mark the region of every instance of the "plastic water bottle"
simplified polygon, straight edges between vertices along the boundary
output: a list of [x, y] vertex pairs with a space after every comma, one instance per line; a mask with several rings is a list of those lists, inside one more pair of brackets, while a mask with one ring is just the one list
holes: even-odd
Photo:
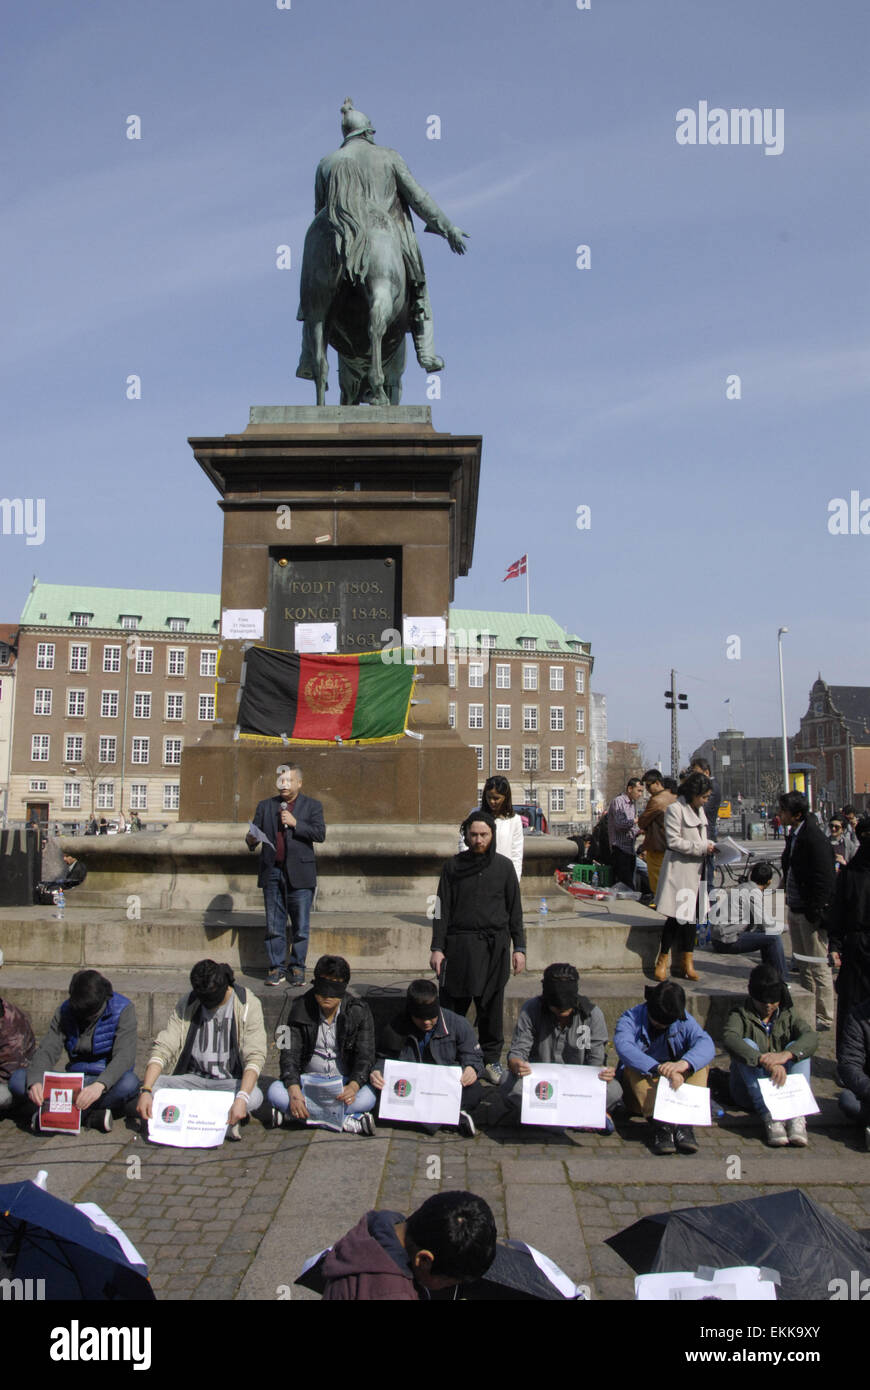
[[599, 876], [597, 866], [593, 871], [591, 878], [591, 886], [595, 888], [599, 887]]
[[65, 899], [62, 887], [58, 890], [57, 899], [57, 906], [58, 910], [57, 915], [60, 919], [64, 919]]
[[539, 908], [539, 912], [541, 916], [546, 916], [548, 913], [548, 905], [546, 897], [542, 897]]

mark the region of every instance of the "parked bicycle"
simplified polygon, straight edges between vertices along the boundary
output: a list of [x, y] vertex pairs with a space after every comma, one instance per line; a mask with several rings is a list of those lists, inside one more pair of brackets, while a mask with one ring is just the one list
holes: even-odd
[[760, 863], [769, 863], [774, 873], [772, 884], [774, 890], [782, 885], [782, 876], [778, 861], [767, 855], [754, 854], [750, 851], [737, 863], [722, 865], [715, 865], [713, 875], [714, 887], [721, 888], [742, 885], [750, 882], [751, 867]]

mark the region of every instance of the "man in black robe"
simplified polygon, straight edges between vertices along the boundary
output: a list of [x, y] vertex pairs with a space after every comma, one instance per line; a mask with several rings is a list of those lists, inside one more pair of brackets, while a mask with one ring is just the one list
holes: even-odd
[[496, 825], [489, 813], [475, 810], [462, 827], [468, 850], [447, 861], [440, 876], [429, 963], [441, 982], [441, 1005], [464, 1017], [473, 998], [476, 1009], [476, 1024], [488, 1081], [498, 1085], [502, 1079], [501, 1055], [504, 1041], [503, 1008], [504, 989], [510, 973], [519, 974], [525, 969], [525, 941], [519, 886], [511, 860], [496, 853]]

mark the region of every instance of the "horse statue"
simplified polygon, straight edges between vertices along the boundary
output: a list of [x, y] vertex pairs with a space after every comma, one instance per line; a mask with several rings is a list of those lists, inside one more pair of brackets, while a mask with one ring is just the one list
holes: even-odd
[[297, 376], [316, 381], [317, 405], [324, 405], [328, 378], [327, 345], [338, 351], [341, 404], [397, 405], [400, 401], [406, 334], [411, 332], [419, 364], [429, 372], [440, 371], [445, 363], [434, 353], [434, 332], [424, 269], [409, 210], [426, 221], [426, 230], [443, 235], [456, 254], [464, 254], [466, 234], [453, 224], [415, 180], [396, 151], [374, 144], [372, 122], [347, 99], [342, 107], [343, 146], [319, 163], [315, 183], [315, 216], [305, 236], [298, 317], [303, 323], [303, 343]]

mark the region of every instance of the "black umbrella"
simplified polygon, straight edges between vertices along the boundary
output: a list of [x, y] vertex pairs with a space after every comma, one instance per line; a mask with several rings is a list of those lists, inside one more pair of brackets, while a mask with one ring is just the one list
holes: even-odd
[[777, 1297], [782, 1300], [829, 1300], [833, 1279], [845, 1279], [848, 1287], [853, 1269], [870, 1276], [870, 1243], [835, 1216], [827, 1213], [802, 1191], [793, 1190], [730, 1203], [665, 1212], [644, 1218], [606, 1241], [638, 1273], [693, 1271], [702, 1266], [717, 1268], [752, 1265], [777, 1271], [780, 1277]]
[[132, 1265], [115, 1238], [97, 1230], [89, 1219], [71, 1204], [51, 1195], [30, 1181], [0, 1186], [0, 1270], [4, 1278], [22, 1280], [44, 1281], [43, 1290], [33, 1296], [50, 1300], [153, 1300], [155, 1296], [148, 1280], [145, 1265]]

